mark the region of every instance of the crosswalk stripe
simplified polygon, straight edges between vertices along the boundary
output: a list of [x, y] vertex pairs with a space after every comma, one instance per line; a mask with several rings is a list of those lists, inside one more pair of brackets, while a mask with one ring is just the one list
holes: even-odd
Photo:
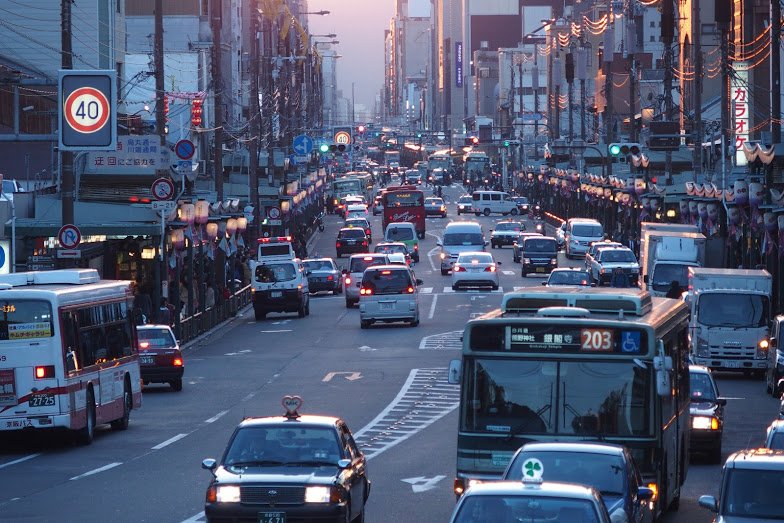
[[433, 287], [423, 287], [425, 288], [420, 288], [419, 291], [420, 294], [432, 294], [433, 290]]
[[515, 272], [513, 271], [505, 270], [501, 272], [505, 275], [515, 276]]

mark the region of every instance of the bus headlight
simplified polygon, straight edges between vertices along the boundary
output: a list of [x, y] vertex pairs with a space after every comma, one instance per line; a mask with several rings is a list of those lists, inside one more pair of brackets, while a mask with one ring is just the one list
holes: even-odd
[[216, 487], [216, 501], [220, 503], [240, 503], [240, 487], [235, 485], [222, 485]]
[[710, 416], [693, 416], [692, 419], [692, 428], [698, 430], [719, 430], [719, 422], [718, 418]]

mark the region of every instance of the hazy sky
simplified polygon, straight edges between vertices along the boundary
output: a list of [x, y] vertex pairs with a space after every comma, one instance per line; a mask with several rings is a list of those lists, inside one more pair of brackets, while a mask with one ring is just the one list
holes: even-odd
[[372, 111], [375, 98], [383, 84], [384, 64], [384, 30], [388, 28], [394, 9], [394, 0], [308, 0], [308, 11], [329, 10], [330, 14], [325, 16], [309, 15], [309, 28], [311, 34], [337, 34], [337, 39], [340, 43], [336, 47], [338, 54], [343, 56], [338, 61], [338, 88], [342, 90], [345, 97], [350, 98], [352, 83], [355, 82], [355, 100], [357, 104], [362, 104]]

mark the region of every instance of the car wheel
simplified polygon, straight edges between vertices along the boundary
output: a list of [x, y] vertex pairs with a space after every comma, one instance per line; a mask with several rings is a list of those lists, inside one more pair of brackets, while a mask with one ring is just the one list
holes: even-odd
[[447, 276], [449, 273], [449, 271], [444, 269], [441, 269], [441, 275], [443, 276]]
[[458, 291], [459, 289], [460, 288], [456, 285], [454, 283], [451, 287], [453, 291]]
[[521, 272], [521, 277], [524, 278], [527, 276], [527, 272], [524, 270], [522, 271]]
[[182, 379], [181, 378], [170, 381], [169, 383], [173, 391], [182, 391], [183, 385]]
[[510, 210], [510, 213], [512, 216], [516, 216], [518, 213], [518, 209], [516, 208], [514, 208]]
[[489, 216], [491, 214], [491, 210], [489, 208], [485, 208], [483, 212], [484, 216]]
[[304, 303], [301, 303], [298, 308], [297, 313], [299, 318], [304, 318], [306, 315], [306, 309]]
[[417, 327], [419, 324], [419, 320], [418, 318], [416, 319], [411, 321], [410, 324], [411, 327]]
[[95, 406], [95, 402], [92, 389], [88, 389], [86, 399], [86, 421], [85, 426], [77, 431], [76, 435], [76, 439], [78, 443], [85, 446], [91, 444], [94, 438], [96, 418]]
[[132, 401], [132, 394], [127, 377], [124, 384], [123, 401], [123, 415], [119, 418], [111, 422], [111, 428], [115, 430], [128, 430], [130, 414], [133, 406]]
[[262, 311], [256, 310], [254, 310], [254, 314], [256, 322], [257, 321], [261, 321], [265, 319], [267, 313]]
[[368, 320], [361, 320], [360, 323], [360, 328], [362, 329], [366, 329], [370, 327], [371, 322]]
[[481, 215], [481, 213], [477, 211], [476, 213], [475, 211], [475, 214], [477, 217]]

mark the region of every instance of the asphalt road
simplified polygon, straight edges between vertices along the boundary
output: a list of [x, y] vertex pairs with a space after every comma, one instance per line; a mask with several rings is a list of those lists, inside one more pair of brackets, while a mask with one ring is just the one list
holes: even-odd
[[[64, 438], [56, 441], [45, 435], [4, 440], [0, 446], [0, 521], [143, 521], [160, 522], [201, 521], [204, 495], [210, 474], [199, 467], [203, 458], [219, 457], [234, 427], [245, 416], [279, 414], [281, 396], [299, 393], [304, 399], [303, 412], [335, 414], [347, 420], [369, 460], [369, 474], [373, 484], [367, 511], [368, 521], [448, 521], [453, 505], [452, 484], [455, 468], [457, 387], [446, 384], [445, 371], [450, 360], [460, 357], [459, 333], [467, 319], [498, 307], [502, 292], [451, 292], [450, 278], [439, 275], [435, 240], [449, 220], [455, 219], [455, 205], [449, 205], [450, 218], [428, 218], [428, 236], [421, 244], [423, 258], [414, 270], [425, 281], [420, 294], [421, 326], [382, 326], [360, 331], [358, 309], [345, 309], [343, 296], [313, 296], [309, 318], [274, 314], [257, 323], [249, 310], [187, 349], [184, 390], [178, 394], [163, 386], [145, 387], [143, 409], [133, 412], [128, 432], [114, 432], [103, 426], [90, 447], [73, 446]], [[719, 376], [721, 394], [729, 398], [724, 443], [725, 457], [732, 451], [761, 443], [764, 429], [777, 411], [777, 402], [764, 394], [764, 383], [735, 375]], [[711, 522], [710, 514], [696, 505], [699, 494], [716, 493], [721, 467], [694, 460], [691, 464], [680, 511], [667, 517], [668, 522]], [[505, 292], [521, 286], [540, 285], [541, 277], [520, 278], [519, 265], [511, 262], [511, 248], [492, 251], [501, 264], [501, 286]], [[328, 215], [325, 232], [315, 236], [309, 253], [334, 257], [334, 239], [341, 220]], [[456, 187], [445, 190], [445, 197], [452, 203], [462, 191]], [[380, 216], [373, 219], [374, 241], [381, 236]], [[498, 218], [472, 217], [489, 229]], [[561, 259], [562, 267], [582, 263]]]

